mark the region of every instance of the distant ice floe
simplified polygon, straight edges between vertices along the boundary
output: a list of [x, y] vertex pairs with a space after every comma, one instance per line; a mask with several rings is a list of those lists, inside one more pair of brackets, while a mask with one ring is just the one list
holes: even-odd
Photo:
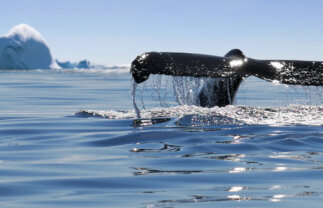
[[[80, 63], [76, 63], [68, 61], [62, 61], [56, 60], [56, 62], [61, 68], [65, 69], [69, 69], [78, 68], [79, 64]], [[89, 63], [88, 65], [83, 68], [89, 68]], [[86, 62], [87, 64], [87, 60], [83, 60]]]
[[[130, 68], [65, 68], [56, 70], [57, 72], [64, 73], [74, 73], [91, 74], [104, 75], [119, 76], [130, 76], [129, 73]], [[41, 71], [43, 70], [38, 70]]]
[[2, 37], [0, 37], [0, 69], [58, 69], [60, 68], [55, 61], [52, 56], [49, 48], [46, 42], [40, 33], [30, 26], [25, 24], [21, 24], [14, 27], [9, 31], [9, 33]]
[[[96, 65], [92, 65], [91, 62], [85, 59], [85, 60], [80, 61], [78, 62], [62, 61], [56, 60], [57, 63], [61, 68], [66, 69], [85, 69], [96, 68]], [[97, 67], [99, 68], [103, 68], [103, 66], [101, 67]]]
[[128, 73], [130, 69], [130, 65], [124, 65], [108, 66], [104, 65], [96, 64], [91, 63], [89, 60], [85, 59], [78, 62], [65, 61], [61, 61], [56, 59], [57, 64], [63, 69], [107, 69], [111, 70], [116, 69], [125, 69], [129, 70], [127, 71]]

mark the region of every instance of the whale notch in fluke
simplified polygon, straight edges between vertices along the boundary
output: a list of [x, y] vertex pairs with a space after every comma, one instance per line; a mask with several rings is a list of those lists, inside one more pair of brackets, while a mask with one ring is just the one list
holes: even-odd
[[[242, 79], [249, 76], [254, 76], [269, 81], [277, 81], [283, 84], [300, 85], [304, 85], [323, 86], [323, 62], [319, 61], [280, 60], [262, 60], [247, 58], [241, 50], [237, 49], [233, 49], [227, 53], [224, 57], [210, 55], [183, 53], [159, 52], [153, 52], [145, 53], [139, 56], [132, 62], [131, 69], [132, 76], [137, 83], [141, 83], [148, 79], [150, 74], [161, 74], [175, 76], [209, 77], [214, 78], [219, 78], [217, 83], [210, 86], [210, 84], [203, 87], [199, 97], [201, 106], [209, 107], [216, 106], [224, 106], [232, 103], [236, 92]], [[206, 98], [203, 92], [203, 88], [213, 88], [214, 98]]]

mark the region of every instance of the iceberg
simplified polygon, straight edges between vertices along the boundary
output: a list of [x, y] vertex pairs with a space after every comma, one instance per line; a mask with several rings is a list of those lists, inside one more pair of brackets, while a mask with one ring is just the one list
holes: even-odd
[[92, 68], [91, 63], [87, 60], [84, 60], [80, 61], [76, 67], [79, 68], [87, 69]]
[[72, 69], [76, 68], [76, 64], [69, 61], [60, 61], [56, 59], [56, 62], [59, 66], [60, 67], [63, 69]]
[[24, 24], [19, 25], [14, 27], [9, 31], [9, 33], [2, 37], [0, 37], [0, 69], [58, 69], [60, 68], [55, 61], [52, 56], [49, 48], [46, 42], [40, 33], [33, 28], [28, 25]]
[[85, 60], [80, 61], [78, 62], [62, 61], [56, 60], [56, 62], [58, 65], [60, 67], [64, 69], [90, 69], [95, 67], [95, 66], [91, 64], [91, 62], [85, 59]]

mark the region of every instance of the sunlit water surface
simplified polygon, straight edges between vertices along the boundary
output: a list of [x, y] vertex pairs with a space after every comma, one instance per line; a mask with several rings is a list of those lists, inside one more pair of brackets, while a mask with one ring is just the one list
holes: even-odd
[[[137, 86], [136, 100], [142, 119], [137, 119], [132, 102], [132, 82], [128, 72], [97, 70], [92, 71], [80, 70], [48, 71], [37, 70], [33, 71], [0, 71], [0, 207], [92, 207], [141, 207], [145, 208], [166, 207], [322, 207], [323, 195], [323, 122], [322, 87], [297, 87], [277, 85], [249, 77], [240, 88], [235, 105], [219, 108], [203, 108], [190, 105], [195, 100], [188, 94], [198, 88], [196, 80], [175, 78], [176, 89], [170, 80], [151, 77], [146, 86]], [[167, 87], [177, 91], [177, 96]]]

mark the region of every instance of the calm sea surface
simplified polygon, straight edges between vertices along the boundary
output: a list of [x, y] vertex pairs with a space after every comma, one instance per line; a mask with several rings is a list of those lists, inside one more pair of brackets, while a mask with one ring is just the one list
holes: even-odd
[[323, 207], [323, 120], [322, 87], [310, 87], [304, 88], [276, 85], [254, 78], [248, 79], [240, 88], [235, 105], [222, 108], [205, 109], [198, 107], [176, 104], [176, 97], [168, 91], [167, 97], [157, 78], [152, 85], [156, 88], [146, 86], [137, 90], [136, 102], [141, 110], [142, 119], [136, 119], [133, 108], [131, 91], [132, 83], [128, 72], [120, 73], [101, 70], [92, 71], [76, 70], [52, 71], [48, 70], [20, 71], [10, 71], [2, 70], [0, 76], [0, 208], [21, 207], [45, 208], [60, 207], [70, 208], [75, 207], [136, 207], [140, 208], [181, 207]]

